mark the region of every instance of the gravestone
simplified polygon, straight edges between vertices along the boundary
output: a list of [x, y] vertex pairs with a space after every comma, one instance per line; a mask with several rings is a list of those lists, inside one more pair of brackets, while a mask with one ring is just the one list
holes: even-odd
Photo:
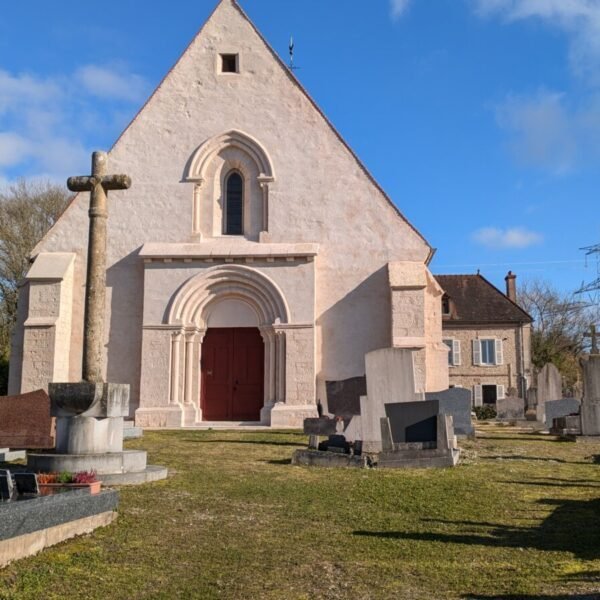
[[50, 415], [50, 399], [44, 390], [39, 390], [30, 393], [0, 397], [0, 448], [23, 449], [54, 449], [53, 428], [52, 419]]
[[540, 371], [537, 376], [537, 405], [536, 410], [537, 420], [543, 423], [545, 422], [545, 403], [548, 401], [560, 400], [563, 396], [562, 389], [562, 378], [559, 371], [552, 363], [547, 363]]
[[393, 443], [414, 443], [437, 444], [437, 417], [440, 412], [439, 402], [435, 400], [425, 401], [385, 404], [386, 415], [389, 420]]
[[453, 416], [454, 430], [456, 435], [471, 437], [476, 433], [472, 421], [472, 395], [470, 390], [463, 388], [451, 388], [440, 392], [426, 393], [425, 400], [438, 400], [441, 413]]
[[583, 396], [581, 404], [581, 430], [583, 436], [600, 436], [600, 355], [591, 355], [582, 361], [583, 371]]
[[365, 356], [367, 385], [367, 396], [360, 396], [360, 422], [362, 434], [363, 447], [366, 452], [381, 452], [381, 419], [387, 417], [385, 404], [404, 402], [412, 402], [416, 401], [413, 353], [412, 349], [386, 348], [369, 353]]
[[497, 420], [504, 421], [523, 420], [525, 417], [525, 403], [524, 399], [514, 396], [507, 395], [503, 398], [496, 400]]
[[360, 397], [366, 395], [367, 391], [366, 377], [362, 376], [340, 381], [326, 381], [327, 403], [327, 412], [332, 415], [339, 417], [349, 418], [360, 415]]
[[545, 424], [548, 429], [552, 428], [554, 420], [576, 414], [580, 413], [580, 401], [574, 398], [567, 398], [559, 400], [545, 402], [545, 413], [546, 417]]

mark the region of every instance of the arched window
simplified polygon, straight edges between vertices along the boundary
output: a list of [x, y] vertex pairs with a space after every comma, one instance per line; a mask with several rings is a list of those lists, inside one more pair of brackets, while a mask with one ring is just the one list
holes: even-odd
[[233, 171], [227, 176], [225, 186], [225, 218], [224, 231], [225, 235], [243, 235], [243, 178], [237, 171]]

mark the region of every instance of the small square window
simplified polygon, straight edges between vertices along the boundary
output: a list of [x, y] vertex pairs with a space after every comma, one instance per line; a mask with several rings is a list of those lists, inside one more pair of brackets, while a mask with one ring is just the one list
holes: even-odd
[[221, 72], [226, 73], [238, 73], [238, 54], [221, 54]]

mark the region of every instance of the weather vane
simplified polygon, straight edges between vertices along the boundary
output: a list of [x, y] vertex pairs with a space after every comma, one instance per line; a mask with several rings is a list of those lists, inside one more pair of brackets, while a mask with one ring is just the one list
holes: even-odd
[[289, 50], [290, 60], [289, 67], [292, 72], [301, 68], [294, 65], [295, 48], [295, 44], [293, 36], [290, 37]]

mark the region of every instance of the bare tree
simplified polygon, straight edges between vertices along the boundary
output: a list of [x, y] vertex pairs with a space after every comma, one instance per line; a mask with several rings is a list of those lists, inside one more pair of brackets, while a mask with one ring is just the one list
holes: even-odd
[[599, 306], [574, 293], [562, 293], [546, 281], [534, 280], [522, 284], [519, 293], [519, 303], [534, 319], [532, 338], [532, 362], [538, 369], [551, 362], [561, 371], [566, 387], [571, 388], [577, 383], [580, 377], [579, 356], [589, 349], [590, 339], [585, 335], [590, 333], [591, 325], [597, 323], [600, 316]]
[[[64, 187], [46, 182], [29, 182], [22, 180], [4, 190], [0, 190], [0, 361], [8, 362], [11, 332], [16, 319], [18, 291], [18, 285], [25, 275], [29, 267], [29, 255], [35, 246], [63, 212], [69, 203], [71, 195]], [[0, 364], [0, 393], [3, 387], [3, 368]]]

